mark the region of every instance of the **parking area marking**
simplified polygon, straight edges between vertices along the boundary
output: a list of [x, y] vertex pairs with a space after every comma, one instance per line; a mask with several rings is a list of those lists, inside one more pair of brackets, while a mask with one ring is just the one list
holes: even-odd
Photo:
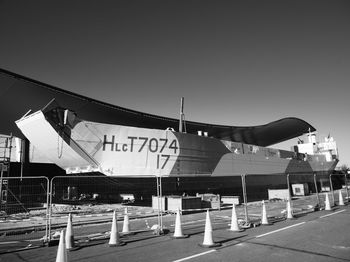
[[299, 226], [306, 223], [307, 222], [302, 222], [297, 224], [296, 224], [282, 228], [276, 230], [260, 235], [259, 235], [254, 238], [258, 238], [262, 237], [275, 233], [288, 229], [294, 227]]
[[[275, 233], [288, 229], [294, 227], [301, 225], [307, 222], [303, 222], [289, 226], [276, 230], [260, 235], [259, 235], [254, 238], [259, 238], [265, 236]], [[341, 213], [342, 212], [347, 211], [345, 210], [346, 209], [342, 210], [329, 214], [319, 217], [319, 218], [323, 218], [337, 214]]]
[[174, 262], [179, 262], [188, 260], [194, 258], [205, 255], [211, 253], [215, 252], [216, 250], [214, 249], [212, 250], [211, 250], [197, 254], [187, 257], [177, 260], [173, 261]]

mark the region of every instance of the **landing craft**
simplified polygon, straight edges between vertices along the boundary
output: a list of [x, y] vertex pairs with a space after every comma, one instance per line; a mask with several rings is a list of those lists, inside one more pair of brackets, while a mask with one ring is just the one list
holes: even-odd
[[[164, 194], [181, 194], [185, 192], [189, 194], [202, 193], [218, 193], [224, 195], [232, 195], [241, 185], [240, 179], [242, 174], [255, 175], [253, 183], [257, 188], [262, 186], [285, 187], [285, 174], [292, 174], [302, 182], [309, 182], [313, 179], [310, 174], [316, 173], [322, 177], [327, 177], [334, 169], [338, 161], [338, 156], [336, 144], [331, 138], [327, 138], [325, 142], [317, 142], [315, 136], [315, 129], [304, 121], [296, 118], [287, 118], [276, 121], [263, 126], [249, 127], [232, 127], [230, 134], [226, 131], [224, 139], [200, 130], [197, 134], [181, 132], [176, 132], [172, 127], [164, 130], [112, 124], [99, 123], [80, 119], [72, 110], [60, 107], [54, 100], [41, 110], [23, 117], [15, 122], [21, 131], [36, 148], [45, 153], [48, 159], [66, 171], [67, 174], [98, 172], [108, 176], [118, 177], [118, 187], [119, 193], [133, 193], [138, 196], [144, 197], [151, 184], [146, 181], [154, 181], [156, 177], [162, 177]], [[261, 146], [272, 139], [263, 136], [276, 134], [278, 142], [305, 134], [308, 136], [308, 143], [299, 143], [290, 151], [282, 150]], [[240, 142], [244, 136], [254, 138], [256, 143], [249, 144]], [[179, 131], [185, 131], [182, 122], [184, 118], [181, 111]], [[236, 135], [239, 128], [240, 136]], [[222, 131], [219, 136], [223, 136]]]

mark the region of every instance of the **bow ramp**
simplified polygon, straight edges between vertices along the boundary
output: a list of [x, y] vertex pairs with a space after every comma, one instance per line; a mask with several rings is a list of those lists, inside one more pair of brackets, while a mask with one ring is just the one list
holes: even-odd
[[99, 163], [93, 158], [91, 154], [87, 153], [76, 141], [71, 138], [71, 135], [63, 130], [55, 129], [46, 118], [42, 111], [38, 111], [16, 121], [16, 125], [33, 145], [43, 153], [48, 159], [62, 168], [68, 173], [86, 172], [93, 171], [99, 171], [100, 167]]

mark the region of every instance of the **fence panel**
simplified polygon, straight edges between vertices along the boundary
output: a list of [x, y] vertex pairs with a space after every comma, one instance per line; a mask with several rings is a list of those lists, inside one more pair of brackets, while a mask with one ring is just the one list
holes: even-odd
[[[57, 176], [52, 179], [50, 185], [51, 191], [49, 229], [49, 242], [59, 238], [59, 232], [66, 227], [69, 214], [72, 216], [72, 223], [74, 230], [74, 238], [81, 242], [93, 238], [104, 238], [111, 228], [112, 215], [114, 210], [116, 210], [119, 223], [122, 223], [127, 207], [127, 212], [131, 219], [137, 212], [137, 216], [150, 214], [154, 212], [151, 206], [152, 195], [157, 195], [156, 178], [130, 178], [125, 178], [97, 175], [82, 175], [78, 176]], [[147, 228], [145, 223], [142, 228], [133, 228], [133, 230], [139, 230]]]
[[[49, 180], [45, 177], [7, 177], [2, 180], [2, 195], [0, 207], [0, 245], [0, 252], [2, 252], [27, 246], [42, 245], [47, 234], [48, 224], [47, 225], [49, 192]], [[7, 245], [7, 243], [11, 243], [11, 245]]]

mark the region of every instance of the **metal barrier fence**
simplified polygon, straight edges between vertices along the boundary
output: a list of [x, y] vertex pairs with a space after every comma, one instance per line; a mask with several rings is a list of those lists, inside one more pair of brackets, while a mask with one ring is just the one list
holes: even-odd
[[[189, 180], [169, 180], [159, 177], [152, 179], [139, 179], [137, 183], [135, 179], [124, 179], [120, 183], [120, 177], [108, 177], [100, 175], [89, 176], [59, 176], [52, 178], [50, 182], [47, 177], [17, 177], [7, 178], [3, 181], [2, 190], [7, 193], [6, 202], [1, 202], [0, 230], [1, 234], [0, 243], [19, 241], [29, 241], [23, 247], [30, 245], [36, 241], [41, 241], [41, 245], [58, 239], [58, 233], [66, 227], [69, 213], [73, 216], [77, 239], [86, 239], [92, 237], [106, 237], [109, 231], [113, 211], [116, 210], [120, 222], [127, 212], [131, 217], [149, 216], [158, 217], [158, 224], [161, 234], [163, 227], [163, 212], [166, 206], [162, 199], [175, 187], [184, 188], [188, 190], [192, 187], [194, 182]], [[287, 190], [287, 198], [291, 199], [292, 186], [298, 179], [295, 175], [277, 176], [258, 191], [256, 186], [266, 179], [260, 175], [243, 175], [229, 181], [235, 184], [233, 191], [225, 191], [228, 195], [239, 196], [242, 200], [245, 213], [245, 221], [249, 223], [249, 217], [256, 214], [249, 214], [249, 202], [268, 199], [267, 189]], [[336, 175], [331, 175], [327, 181], [321, 182], [318, 176], [314, 174], [303, 174], [312, 192], [316, 194], [311, 205], [320, 207], [324, 206], [324, 194], [319, 194], [321, 190], [329, 188], [333, 197], [333, 205], [336, 201], [333, 189]], [[202, 206], [195, 211], [205, 210], [209, 208], [220, 209], [220, 202], [218, 207]], [[346, 176], [345, 178], [346, 193], [349, 200]], [[145, 223], [144, 230], [150, 230], [149, 225]], [[207, 180], [208, 187], [212, 187], [212, 181]], [[16, 249], [16, 244], [12, 244], [10, 248]], [[137, 192], [131, 196], [130, 191]], [[187, 211], [192, 209], [187, 207]]]
[[[264, 176], [260, 175], [255, 175], [245, 174], [241, 175], [242, 189], [242, 203], [244, 207], [245, 220], [248, 224], [249, 220], [249, 211], [248, 202], [265, 199], [269, 199], [272, 197], [267, 195], [270, 190], [286, 190], [277, 197], [286, 201], [288, 200], [293, 201], [293, 196], [298, 196], [293, 187], [295, 185], [305, 186], [306, 193], [303, 195], [301, 191], [299, 196], [306, 195], [313, 193], [316, 195], [316, 199], [310, 199], [311, 206], [315, 207], [315, 210], [319, 210], [325, 207], [326, 194], [321, 194], [319, 193], [330, 191], [332, 198], [332, 205], [334, 206], [337, 202], [334, 191], [334, 182], [331, 177], [337, 177], [337, 186], [343, 183], [345, 185], [346, 191], [346, 198], [349, 199], [348, 184], [346, 174], [333, 174], [329, 175], [329, 179], [325, 180], [325, 175], [320, 176], [315, 173], [305, 173], [301, 174], [286, 174], [286, 176], [276, 175], [276, 179], [275, 183], [265, 183], [265, 186], [260, 186], [260, 192], [256, 190], [256, 187], [252, 186], [254, 180], [255, 184], [257, 179], [264, 179]], [[345, 177], [342, 183], [341, 177]]]
[[[48, 231], [48, 224], [49, 188], [49, 179], [46, 177], [7, 177], [2, 180], [2, 196], [0, 208], [0, 236], [1, 234], [0, 242], [11, 241], [22, 241], [26, 240], [42, 242]], [[25, 243], [21, 245], [31, 245], [30, 241]], [[30, 221], [35, 221], [35, 223], [30, 223]]]
[[[123, 218], [125, 212], [125, 208], [128, 207], [128, 213], [133, 214], [136, 207], [132, 205], [137, 201], [139, 206], [150, 201], [143, 196], [156, 195], [156, 178], [137, 182], [133, 179], [127, 180], [120, 184], [120, 177], [105, 176], [99, 175], [87, 176], [57, 176], [53, 178], [50, 183], [50, 201], [48, 242], [55, 238], [60, 230], [66, 227], [68, 214], [72, 214], [74, 218], [74, 224], [80, 227], [78, 237], [82, 238], [102, 233], [110, 230], [108, 223], [111, 222], [113, 211], [116, 210], [119, 218]], [[150, 212], [150, 208], [144, 208], [140, 214]], [[95, 223], [101, 224], [97, 229], [89, 226]], [[136, 196], [129, 193], [130, 190], [140, 192]], [[103, 227], [103, 222], [108, 224]]]

